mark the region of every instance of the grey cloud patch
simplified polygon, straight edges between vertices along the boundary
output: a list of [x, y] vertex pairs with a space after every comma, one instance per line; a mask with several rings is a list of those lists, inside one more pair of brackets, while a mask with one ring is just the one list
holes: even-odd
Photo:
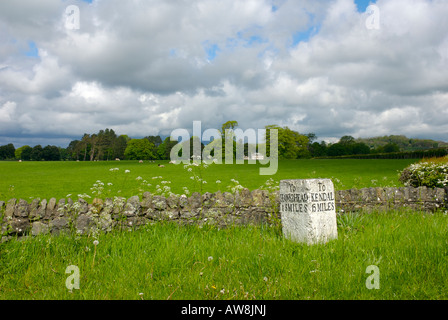
[[[3, 1], [0, 7], [0, 142], [10, 138], [19, 145], [31, 137], [48, 141], [66, 141], [64, 137], [77, 137], [109, 127], [118, 133], [139, 137], [151, 134], [169, 135], [174, 128], [191, 128], [193, 120], [201, 120], [204, 127], [217, 128], [227, 120], [237, 120], [243, 128], [261, 128], [269, 124], [286, 125], [302, 133], [314, 132], [321, 138], [332, 139], [348, 134], [358, 137], [395, 134], [448, 140], [448, 19], [448, 3], [418, 0], [411, 4], [398, 0], [377, 0], [381, 13], [381, 30], [367, 30], [364, 23], [367, 15], [359, 12], [351, 0], [317, 1], [214, 1], [199, 0], [187, 2], [153, 1], [149, 2], [109, 1], [77, 2], [81, 15], [81, 28], [77, 31], [64, 29], [64, 12], [68, 2], [49, 0], [39, 2], [23, 1]], [[23, 52], [28, 49], [28, 41], [33, 41], [38, 49], [39, 57], [27, 57]], [[312, 35], [293, 46], [293, 36], [315, 30]], [[207, 51], [214, 46], [219, 49], [214, 56]]]

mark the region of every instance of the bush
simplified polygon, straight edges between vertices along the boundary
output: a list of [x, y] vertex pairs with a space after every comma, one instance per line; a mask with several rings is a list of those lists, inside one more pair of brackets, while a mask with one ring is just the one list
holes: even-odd
[[435, 188], [437, 187], [442, 188], [448, 186], [448, 157], [440, 158], [425, 160], [418, 163], [412, 164], [406, 168], [401, 172], [399, 180], [407, 186], [411, 186], [415, 187], [424, 186], [431, 188]]

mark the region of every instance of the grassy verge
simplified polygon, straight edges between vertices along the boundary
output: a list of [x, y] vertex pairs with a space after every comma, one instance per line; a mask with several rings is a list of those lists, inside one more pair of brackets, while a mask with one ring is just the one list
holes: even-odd
[[[132, 232], [125, 231], [99, 235], [95, 238], [66, 235], [55, 236], [45, 235], [18, 241], [12, 241], [0, 245], [0, 299], [248, 299], [448, 299], [448, 216], [443, 212], [433, 214], [397, 211], [364, 215], [352, 214], [338, 217], [339, 238], [324, 245], [309, 246], [284, 240], [279, 229], [266, 226], [232, 227], [220, 230], [214, 227], [180, 226], [168, 223], [156, 223]], [[71, 274], [65, 272], [69, 265], [78, 266], [80, 274], [80, 289], [67, 290], [66, 281]], [[368, 289], [365, 284], [370, 274], [365, 272], [369, 265], [377, 266], [379, 273], [379, 289]]]

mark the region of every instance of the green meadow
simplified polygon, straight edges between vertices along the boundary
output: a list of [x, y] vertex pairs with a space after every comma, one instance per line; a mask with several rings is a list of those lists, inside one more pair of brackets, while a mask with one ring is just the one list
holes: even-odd
[[[300, 300], [415, 299], [448, 299], [448, 216], [443, 211], [434, 214], [395, 211], [386, 213], [350, 214], [338, 217], [338, 238], [325, 244], [311, 245], [294, 243], [284, 238], [278, 228], [265, 226], [232, 227], [221, 229], [211, 226], [180, 226], [174, 223], [156, 223], [132, 232], [126, 231], [103, 234], [92, 237], [69, 235], [43, 235], [0, 244], [0, 299], [29, 299], [164, 300], [169, 299], [196, 300], [261, 300], [265, 299]], [[79, 290], [74, 285], [74, 273], [70, 266], [77, 266], [79, 273]]]
[[[263, 176], [259, 175], [260, 164], [247, 164], [241, 165], [233, 164], [211, 165], [207, 168], [203, 168], [194, 172], [188, 171], [182, 164], [176, 165], [161, 161], [154, 163], [147, 161], [140, 163], [136, 161], [70, 162], [0, 162], [0, 200], [5, 201], [11, 198], [22, 198], [28, 200], [35, 198], [48, 199], [54, 197], [58, 199], [70, 197], [77, 200], [78, 195], [88, 195], [87, 201], [91, 200], [96, 197], [118, 196], [129, 197], [141, 194], [146, 191], [155, 192], [158, 186], [168, 186], [173, 193], [184, 194], [186, 187], [188, 192], [203, 192], [230, 191], [230, 187], [237, 185], [253, 190], [259, 188], [269, 179], [276, 181], [287, 179], [331, 178], [336, 189], [345, 189], [378, 186], [400, 186], [398, 179], [398, 172], [417, 160], [371, 160], [340, 159], [336, 160], [283, 160], [279, 161], [277, 173], [271, 176]], [[104, 184], [101, 194], [92, 193], [98, 186], [94, 186], [99, 181]], [[191, 178], [194, 173], [202, 178], [201, 184]], [[166, 167], [158, 167], [161, 163]]]
[[[445, 210], [433, 213], [399, 210], [389, 212], [347, 213], [337, 216], [339, 238], [324, 244], [309, 245], [295, 243], [283, 238], [280, 225], [232, 226], [222, 229], [215, 226], [180, 225], [168, 222], [148, 224], [136, 230], [118, 230], [108, 233], [98, 233], [82, 236], [69, 232], [58, 235], [47, 234], [0, 243], [0, 300], [42, 299], [121, 300], [202, 300], [313, 300], [330, 299], [359, 300], [448, 299], [448, 216]], [[160, 167], [156, 163], [131, 161], [107, 162], [0, 162], [0, 200], [5, 201], [11, 198], [76, 198], [80, 195], [89, 201], [96, 197], [131, 196], [166, 188], [175, 193], [227, 191], [236, 186], [258, 189], [269, 179], [275, 183], [282, 179], [331, 178], [337, 189], [372, 187], [400, 186], [397, 173], [415, 160], [297, 160], [293, 161], [280, 161], [278, 172], [273, 176], [259, 176], [259, 165], [211, 165], [206, 168], [163, 163], [166, 167]], [[74, 284], [74, 268], [79, 271], [79, 289]]]

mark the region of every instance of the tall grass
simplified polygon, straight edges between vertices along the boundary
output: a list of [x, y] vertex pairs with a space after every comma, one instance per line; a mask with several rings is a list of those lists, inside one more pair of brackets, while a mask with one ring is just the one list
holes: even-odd
[[[396, 211], [386, 213], [350, 214], [338, 217], [338, 239], [325, 244], [313, 245], [298, 244], [285, 239], [278, 228], [266, 226], [235, 226], [222, 229], [211, 226], [183, 226], [173, 223], [155, 223], [134, 231], [118, 231], [91, 237], [80, 237], [68, 234], [59, 236], [43, 235], [0, 244], [0, 299], [198, 299], [429, 299], [448, 299], [448, 218], [445, 212], [430, 213]], [[65, 269], [72, 264], [80, 269], [80, 289], [67, 290]], [[369, 276], [365, 269], [370, 265], [376, 265], [380, 273], [380, 289], [368, 289], [365, 282]]]

